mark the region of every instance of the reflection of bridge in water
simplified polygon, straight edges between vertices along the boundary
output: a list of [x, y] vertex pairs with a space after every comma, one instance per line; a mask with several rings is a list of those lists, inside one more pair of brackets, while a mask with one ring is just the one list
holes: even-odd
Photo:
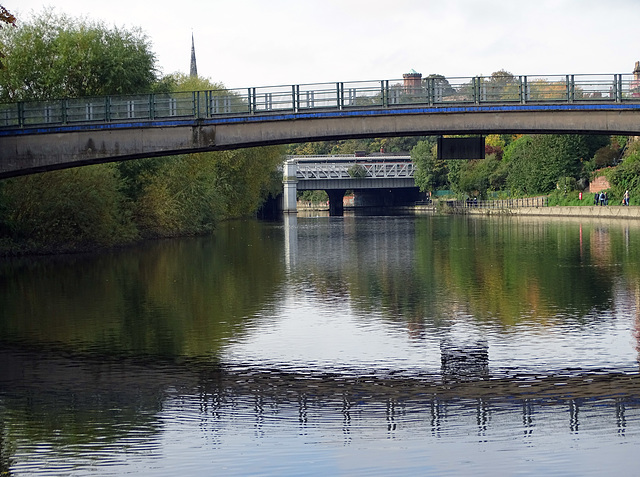
[[[5, 346], [0, 356], [6, 365], [0, 371], [0, 398], [5, 409], [15, 403], [29, 402], [42, 404], [41, 412], [56, 413], [109, 412], [112, 407], [135, 410], [127, 419], [134, 419], [136, 413], [144, 413], [146, 422], [154, 419], [149, 415], [171, 405], [172, 397], [193, 396], [195, 408], [190, 411], [199, 414], [213, 426], [222, 425], [215, 416], [224, 411], [238, 414], [237, 419], [263, 420], [269, 413], [294, 425], [305, 425], [312, 420], [327, 426], [337, 421], [344, 432], [368, 431], [375, 422], [382, 422], [390, 432], [398, 426], [426, 425], [434, 435], [455, 429], [482, 434], [494, 429], [521, 429], [525, 435], [544, 428], [545, 422], [572, 433], [584, 428], [623, 433], [634, 425], [640, 425], [640, 374], [604, 370], [582, 373], [576, 369], [544, 374], [490, 376], [484, 373], [462, 376], [444, 369], [441, 375], [400, 375], [392, 373], [309, 372], [304, 369], [258, 369], [237, 364], [216, 364], [204, 359], [188, 359], [177, 365], [176, 361], [149, 357], [109, 358], [102, 356], [77, 356], [64, 352], [38, 352]], [[455, 350], [442, 350], [451, 356]], [[118, 422], [117, 428], [128, 424]], [[73, 406], [63, 405], [68, 400]]]

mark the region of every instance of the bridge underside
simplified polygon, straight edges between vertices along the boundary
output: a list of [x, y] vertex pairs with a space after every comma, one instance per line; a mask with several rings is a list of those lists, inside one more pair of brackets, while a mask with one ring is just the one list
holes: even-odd
[[159, 121], [79, 125], [0, 131], [0, 178], [94, 163], [118, 161], [129, 159], [304, 142], [372, 137], [397, 137], [417, 135], [517, 133], [556, 133], [640, 135], [640, 105], [600, 104], [590, 107], [586, 105], [537, 105], [507, 106], [472, 106], [466, 107], [336, 111], [255, 116], [247, 118], [219, 118], [207, 120]]
[[[394, 207], [413, 204], [420, 199], [420, 192], [413, 178], [405, 178], [397, 179], [387, 178], [385, 179], [344, 179], [308, 180], [298, 182], [297, 190], [323, 190], [327, 192], [329, 199], [329, 211], [331, 216], [339, 216], [343, 214], [343, 199], [345, 192], [349, 190], [354, 192], [354, 206], [359, 207]], [[296, 213], [295, 201], [284, 201], [289, 204], [285, 206], [285, 213]], [[290, 194], [295, 194], [296, 190], [291, 190]]]
[[364, 178], [360, 179], [353, 178], [347, 179], [323, 179], [298, 181], [297, 186], [297, 190], [362, 190], [385, 189], [410, 188], [416, 188], [414, 179], [411, 177], [409, 178], [388, 178], [368, 179]]

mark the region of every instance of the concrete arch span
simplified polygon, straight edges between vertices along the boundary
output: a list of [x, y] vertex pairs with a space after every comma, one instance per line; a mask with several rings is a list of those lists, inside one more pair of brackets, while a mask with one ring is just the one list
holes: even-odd
[[640, 104], [553, 104], [438, 107], [408, 108], [396, 109], [386, 108], [282, 114], [264, 114], [251, 116], [208, 119], [123, 122], [0, 130], [0, 178], [94, 163], [118, 161], [130, 159], [293, 143], [355, 138], [453, 134], [528, 133], [640, 135]]

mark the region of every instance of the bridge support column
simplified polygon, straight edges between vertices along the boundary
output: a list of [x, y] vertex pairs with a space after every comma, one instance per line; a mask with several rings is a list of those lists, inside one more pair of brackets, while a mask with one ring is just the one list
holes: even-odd
[[290, 213], [297, 213], [297, 164], [293, 161], [287, 161], [284, 166], [283, 179], [284, 190], [283, 203], [283, 211], [285, 214]]
[[342, 216], [344, 211], [343, 202], [344, 192], [345, 194], [346, 190], [326, 190], [329, 197], [329, 216]]

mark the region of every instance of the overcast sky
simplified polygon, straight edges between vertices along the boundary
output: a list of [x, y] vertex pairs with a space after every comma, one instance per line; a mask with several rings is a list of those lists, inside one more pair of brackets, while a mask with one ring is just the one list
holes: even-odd
[[162, 73], [189, 72], [192, 32], [195, 39], [198, 73], [229, 88], [342, 81], [397, 79], [412, 69], [424, 75], [441, 74], [447, 77], [485, 75], [503, 69], [517, 75], [538, 75], [600, 73], [631, 73], [636, 61], [640, 60], [640, 38], [636, 29], [640, 16], [640, 0], [539, 0], [532, 2], [505, 0], [194, 0], [173, 1], [111, 0], [106, 1], [82, 0], [5, 0], [0, 2], [21, 21], [51, 5], [59, 12], [105, 22], [109, 26], [129, 27], [138, 26], [149, 36]]

